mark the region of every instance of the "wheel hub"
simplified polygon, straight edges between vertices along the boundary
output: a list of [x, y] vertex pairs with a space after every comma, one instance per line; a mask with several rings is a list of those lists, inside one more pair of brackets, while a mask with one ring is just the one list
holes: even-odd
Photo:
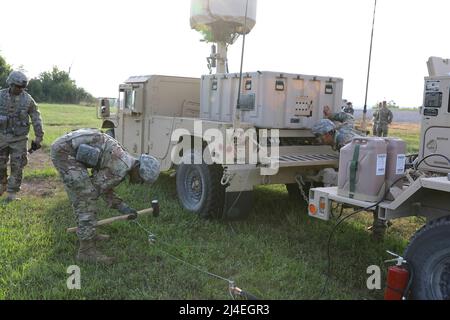
[[448, 261], [445, 265], [444, 267], [441, 275], [439, 284], [443, 297], [444, 300], [449, 300], [450, 298], [450, 261]]
[[436, 299], [441, 300], [450, 300], [450, 256], [446, 255], [433, 263], [430, 276], [432, 296]]
[[192, 202], [197, 203], [201, 200], [202, 194], [202, 181], [201, 177], [199, 173], [195, 168], [191, 169], [187, 176], [186, 183], [185, 185], [187, 193], [189, 197]]

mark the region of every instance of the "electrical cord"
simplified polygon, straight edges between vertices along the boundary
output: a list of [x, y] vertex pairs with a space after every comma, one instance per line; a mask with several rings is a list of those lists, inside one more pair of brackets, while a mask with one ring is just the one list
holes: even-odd
[[[247, 300], [259, 300], [257, 297], [248, 292], [241, 289], [236, 286], [234, 281], [203, 269], [178, 257], [159, 247], [158, 250], [173, 259], [186, 265], [194, 269], [211, 277], [227, 282], [229, 287], [228, 288], [229, 293], [232, 299], [235, 300], [235, 296], [239, 296]], [[156, 243], [157, 237], [141, 224], [137, 220], [133, 220], [134, 223], [145, 232], [148, 234], [148, 238], [150, 243], [152, 244]], [[157, 241], [167, 246], [171, 245], [163, 241]]]
[[417, 170], [421, 163], [425, 160], [433, 156], [438, 156], [446, 159], [450, 165], [450, 159], [446, 156], [442, 154], [431, 154], [421, 159], [417, 164], [417, 165], [414, 166], [414, 169]]

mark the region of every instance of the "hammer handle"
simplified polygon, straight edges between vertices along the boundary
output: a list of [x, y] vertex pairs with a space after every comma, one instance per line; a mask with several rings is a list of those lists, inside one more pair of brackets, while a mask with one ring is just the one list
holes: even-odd
[[[96, 223], [96, 227], [99, 226], [110, 224], [116, 221], [127, 220], [128, 220], [131, 215], [127, 214], [128, 215], [124, 215], [116, 216], [114, 217], [101, 220], [100, 220]], [[146, 209], [138, 211], [138, 216], [153, 213], [153, 208], [150, 208]], [[77, 231], [77, 227], [72, 227], [67, 229], [67, 232], [75, 232]]]

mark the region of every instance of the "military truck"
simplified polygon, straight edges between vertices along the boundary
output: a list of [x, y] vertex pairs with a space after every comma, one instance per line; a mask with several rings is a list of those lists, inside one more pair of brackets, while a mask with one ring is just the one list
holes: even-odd
[[338, 163], [338, 155], [328, 146], [319, 145], [309, 129], [323, 116], [323, 108], [327, 105], [335, 112], [339, 112], [342, 104], [343, 79], [336, 77], [309, 75], [281, 72], [261, 71], [228, 73], [227, 46], [235, 42], [239, 35], [246, 36], [256, 23], [256, 0], [211, 1], [191, 0], [191, 26], [204, 34], [206, 41], [213, 42], [210, 55], [207, 59], [210, 73], [199, 78], [191, 78], [160, 75], [132, 76], [119, 86], [119, 109], [113, 114], [105, 102], [101, 107], [102, 126], [134, 154], [147, 153], [161, 160], [161, 170], [175, 170], [178, 197], [183, 207], [203, 217], [213, 216], [233, 219], [245, 217], [251, 210], [253, 187], [263, 184], [285, 184], [290, 196], [308, 198], [300, 186], [310, 186], [323, 168], [335, 168]]
[[[404, 298], [427, 299], [450, 299], [450, 75], [450, 60], [436, 57], [431, 57], [428, 61], [429, 77], [425, 78], [423, 105], [420, 110], [422, 116], [419, 153], [401, 178], [388, 186], [387, 191], [383, 198], [377, 202], [362, 201], [339, 193], [339, 187], [311, 188], [309, 195], [309, 215], [323, 220], [328, 220], [332, 217], [333, 205], [342, 204], [366, 211], [373, 211], [379, 220], [386, 222], [398, 218], [413, 216], [426, 217], [427, 223], [411, 239], [403, 257], [398, 257], [399, 266], [406, 264], [409, 275], [406, 287], [400, 288], [393, 286]], [[391, 200], [385, 199], [389, 192], [392, 196]], [[368, 181], [356, 181], [356, 185], [365, 183]], [[397, 268], [394, 272], [405, 273]]]

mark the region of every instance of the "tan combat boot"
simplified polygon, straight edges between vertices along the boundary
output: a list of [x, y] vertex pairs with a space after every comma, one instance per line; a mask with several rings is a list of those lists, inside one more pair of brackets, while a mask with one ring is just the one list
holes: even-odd
[[95, 238], [90, 240], [80, 240], [80, 246], [77, 257], [77, 261], [92, 263], [101, 263], [109, 265], [113, 263], [114, 259], [103, 254], [96, 248]]

